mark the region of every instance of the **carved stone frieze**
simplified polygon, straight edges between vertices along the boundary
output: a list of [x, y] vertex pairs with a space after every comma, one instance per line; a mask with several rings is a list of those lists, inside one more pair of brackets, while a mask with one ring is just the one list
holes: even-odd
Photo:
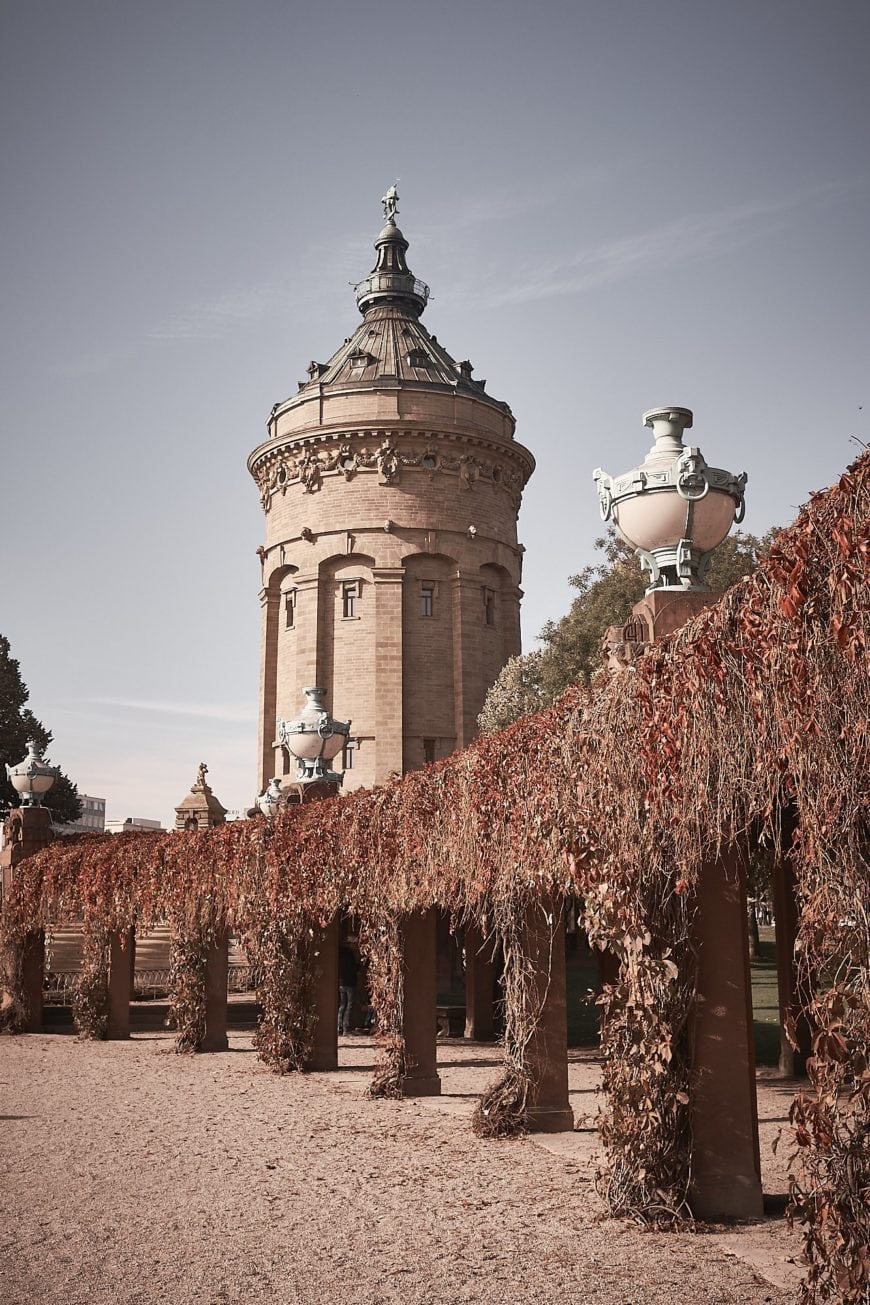
[[321, 448], [322, 440], [311, 439], [296, 446], [294, 452], [278, 451], [263, 457], [253, 469], [259, 487], [261, 504], [266, 510], [275, 494], [284, 494], [295, 484], [307, 493], [317, 493], [322, 487], [325, 476], [338, 475], [349, 481], [359, 473], [374, 472], [378, 477], [378, 484], [396, 485], [404, 469], [413, 469], [427, 474], [430, 479], [439, 472], [456, 475], [463, 490], [473, 491], [478, 481], [488, 481], [504, 490], [518, 506], [525, 479], [514, 467], [510, 457], [497, 461], [464, 452], [455, 454], [441, 447], [438, 437], [420, 446], [419, 441], [403, 440], [389, 432], [380, 431], [381, 441], [377, 448], [371, 449], [361, 442], [365, 435], [343, 437], [337, 447]]

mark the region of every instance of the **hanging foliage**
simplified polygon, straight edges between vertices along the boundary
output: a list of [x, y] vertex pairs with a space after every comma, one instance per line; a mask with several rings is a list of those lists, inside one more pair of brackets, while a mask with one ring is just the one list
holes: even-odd
[[295, 910], [286, 915], [265, 919], [257, 929], [249, 929], [246, 935], [248, 954], [258, 973], [257, 995], [261, 1012], [254, 1042], [261, 1060], [276, 1072], [302, 1071], [310, 1061], [314, 1042], [315, 1020], [314, 998], [319, 962], [315, 929], [303, 911]]
[[82, 948], [80, 968], [72, 998], [72, 1009], [74, 1024], [79, 1036], [86, 1040], [102, 1040], [107, 1036], [109, 1012], [108, 980], [109, 976], [109, 931], [100, 919], [89, 918], [84, 921], [82, 932]]

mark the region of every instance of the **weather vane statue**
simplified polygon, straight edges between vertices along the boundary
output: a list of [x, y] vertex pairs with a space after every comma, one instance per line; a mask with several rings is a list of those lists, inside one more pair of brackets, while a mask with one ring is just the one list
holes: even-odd
[[394, 183], [387, 191], [381, 202], [383, 203], [385, 221], [389, 223], [395, 224], [395, 217], [398, 211], [398, 202], [399, 198], [396, 185]]

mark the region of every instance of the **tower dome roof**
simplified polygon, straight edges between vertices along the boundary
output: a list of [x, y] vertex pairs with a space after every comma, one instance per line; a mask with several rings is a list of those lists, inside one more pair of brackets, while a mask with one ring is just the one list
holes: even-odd
[[486, 380], [474, 378], [470, 361], [457, 361], [421, 323], [420, 318], [429, 299], [429, 287], [413, 275], [406, 261], [408, 242], [395, 222], [397, 196], [393, 187], [384, 200], [387, 220], [374, 242], [377, 258], [371, 273], [354, 287], [357, 303], [364, 320], [325, 363], [313, 361], [308, 366], [308, 380], [300, 382], [298, 394], [276, 407], [276, 413], [305, 402], [311, 393], [345, 387], [410, 386], [447, 389], [476, 397], [510, 415], [509, 407], [485, 393]]

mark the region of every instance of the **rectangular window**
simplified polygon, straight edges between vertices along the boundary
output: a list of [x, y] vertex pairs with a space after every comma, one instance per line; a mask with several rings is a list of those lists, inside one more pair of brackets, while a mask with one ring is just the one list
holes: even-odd
[[342, 615], [345, 620], [359, 617], [360, 581], [350, 581], [342, 583]]
[[434, 614], [434, 599], [435, 587], [433, 582], [421, 582], [421, 605], [420, 609], [422, 617], [432, 617]]
[[436, 739], [432, 738], [424, 738], [423, 742], [424, 764], [430, 764], [436, 760]]
[[294, 628], [295, 622], [296, 589], [291, 589], [285, 593], [284, 599], [285, 605], [285, 628], [288, 629]]
[[495, 591], [488, 588], [483, 588], [483, 595], [485, 624], [492, 627], [495, 623]]
[[354, 769], [355, 755], [358, 745], [358, 741], [354, 739], [348, 738], [344, 747], [344, 769], [348, 771]]

